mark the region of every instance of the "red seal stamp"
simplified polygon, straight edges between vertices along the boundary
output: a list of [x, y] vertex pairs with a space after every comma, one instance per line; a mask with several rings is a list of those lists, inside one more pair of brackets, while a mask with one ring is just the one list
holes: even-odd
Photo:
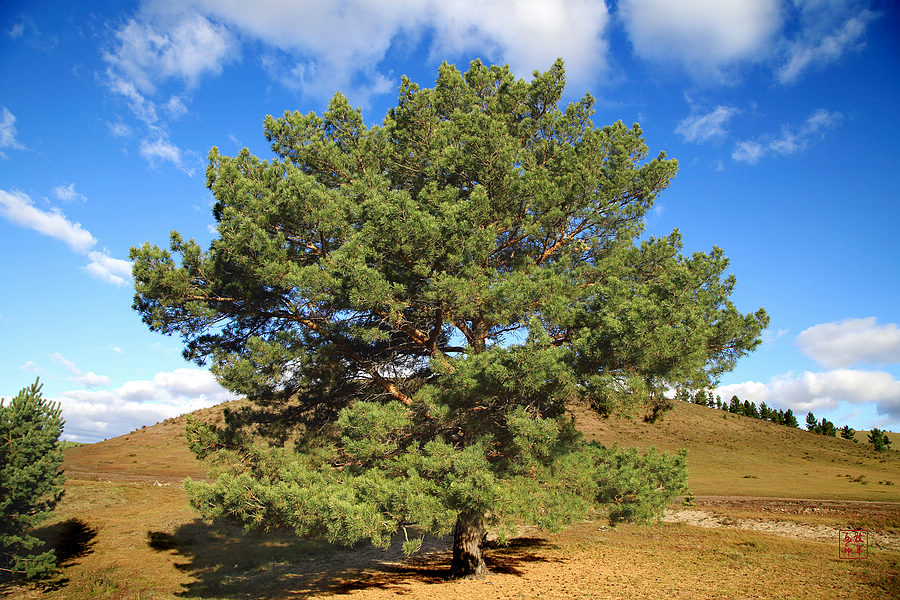
[[839, 535], [839, 558], [844, 559], [864, 559], [868, 558], [868, 536], [869, 532], [866, 530], [840, 530]]

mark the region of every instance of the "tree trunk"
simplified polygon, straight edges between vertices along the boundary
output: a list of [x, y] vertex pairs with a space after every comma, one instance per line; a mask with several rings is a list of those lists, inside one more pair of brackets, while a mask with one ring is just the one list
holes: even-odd
[[454, 532], [453, 554], [450, 572], [450, 577], [454, 579], [481, 579], [488, 573], [484, 562], [483, 547], [485, 533], [483, 513], [459, 513]]

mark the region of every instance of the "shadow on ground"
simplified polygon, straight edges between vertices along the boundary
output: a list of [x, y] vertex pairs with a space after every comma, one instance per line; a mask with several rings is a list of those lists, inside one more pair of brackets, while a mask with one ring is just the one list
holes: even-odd
[[[57, 565], [61, 570], [76, 563], [78, 559], [91, 553], [96, 542], [97, 530], [79, 518], [73, 518], [55, 524], [34, 529], [31, 533], [45, 544], [36, 551], [43, 552], [49, 549], [53, 549], [57, 558]], [[48, 591], [56, 590], [65, 587], [69, 580], [58, 576], [43, 581], [27, 582], [20, 578], [7, 577], [0, 577], [0, 598], [6, 597], [22, 592], [22, 585], [32, 585], [37, 589]]]
[[[392, 589], [400, 593], [411, 583], [441, 583], [446, 581], [450, 560], [450, 541], [446, 539], [426, 539], [420, 552], [410, 558], [404, 557], [397, 542], [387, 551], [364, 544], [349, 548], [279, 533], [259, 534], [244, 534], [240, 528], [227, 525], [209, 525], [197, 521], [180, 527], [173, 533], [150, 531], [147, 535], [148, 545], [156, 551], [168, 553], [174, 557], [176, 567], [197, 580], [184, 586], [179, 596], [194, 598], [214, 598], [223, 597], [259, 600], [298, 597], [324, 593], [341, 593], [370, 588]], [[486, 555], [489, 570], [494, 573], [519, 575], [524, 564], [549, 560], [538, 553], [549, 542], [538, 538], [518, 538], [506, 546], [487, 549]]]

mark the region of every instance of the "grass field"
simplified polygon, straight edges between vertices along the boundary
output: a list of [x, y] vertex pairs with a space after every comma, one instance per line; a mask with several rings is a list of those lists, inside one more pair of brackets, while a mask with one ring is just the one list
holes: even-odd
[[[586, 434], [607, 444], [668, 449], [687, 448], [693, 506], [673, 506], [668, 521], [647, 526], [621, 525], [611, 529], [601, 517], [552, 536], [525, 527], [512, 545], [488, 550], [490, 574], [484, 581], [446, 582], [443, 576], [450, 559], [448, 540], [429, 540], [421, 553], [406, 561], [398, 550], [383, 551], [366, 546], [344, 548], [282, 535], [244, 535], [238, 527], [203, 524], [189, 506], [179, 481], [185, 476], [203, 476], [203, 469], [184, 446], [182, 417], [97, 444], [67, 448], [65, 466], [70, 479], [55, 520], [40, 532], [65, 555], [62, 579], [50, 588], [0, 585], [0, 597], [62, 599], [164, 599], [168, 598], [261, 599], [321, 597], [450, 599], [457, 598], [900, 598], [900, 451], [877, 455], [864, 444], [820, 436], [688, 404], [678, 404], [662, 423], [599, 419], [584, 411], [577, 414]], [[870, 530], [868, 559], [838, 559], [838, 529], [859, 528]], [[210, 422], [220, 419], [220, 409], [210, 409], [199, 415]]]

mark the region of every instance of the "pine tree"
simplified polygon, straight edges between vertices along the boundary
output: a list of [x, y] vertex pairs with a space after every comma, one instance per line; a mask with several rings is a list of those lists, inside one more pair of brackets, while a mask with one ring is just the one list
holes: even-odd
[[796, 418], [791, 409], [788, 409], [784, 414], [783, 421], [784, 425], [794, 428], [798, 428], [799, 424]]
[[56, 557], [53, 550], [41, 551], [41, 542], [31, 534], [32, 529], [50, 515], [63, 493], [64, 474], [60, 469], [62, 454], [58, 440], [63, 427], [60, 407], [42, 398], [42, 385], [37, 381], [6, 402], [0, 404], [0, 571], [9, 575], [36, 578], [49, 576], [55, 572]]
[[848, 425], [846, 425], [840, 430], [841, 436], [844, 439], [851, 440], [855, 440], [855, 430]]
[[868, 435], [869, 442], [877, 452], [882, 452], [890, 449], [891, 442], [887, 435], [888, 433], [877, 428], [873, 428]]
[[[567, 415], [567, 406], [582, 401], [601, 414], [650, 412], [670, 404], [662, 393], [671, 388], [706, 389], [758, 344], [766, 313], [740, 314], [729, 300], [734, 284], [721, 250], [682, 256], [680, 234], [640, 241], [644, 215], [675, 174], [677, 164], [661, 155], [649, 161], [639, 126], [593, 126], [591, 96], [560, 110], [565, 74], [561, 61], [529, 83], [514, 78], [507, 67], [488, 67], [476, 61], [465, 74], [443, 64], [434, 89], [424, 89], [403, 78], [398, 105], [374, 128], [338, 93], [324, 115], [291, 113], [264, 121], [276, 160], [262, 161], [245, 149], [233, 158], [212, 150], [207, 175], [218, 233], [207, 251], [173, 232], [168, 251], [148, 244], [134, 249], [135, 307], [151, 330], [183, 336], [186, 358], [211, 364], [221, 383], [253, 401], [253, 409], [231, 417], [228, 431], [191, 430], [194, 449], [222, 459], [218, 480], [188, 486], [194, 502], [209, 517], [229, 515], [251, 526], [280, 526], [350, 544], [365, 538], [383, 546], [400, 530], [455, 535], [451, 574], [478, 577], [485, 569], [481, 545], [487, 527], [508, 533], [515, 522], [531, 522], [552, 530], [581, 518], [597, 503], [612, 502], [614, 515], [637, 518], [658, 514], [663, 502], [684, 487], [683, 458], [606, 449], [584, 441]], [[270, 446], [253, 445], [242, 433], [244, 422], [272, 441]]]
[[819, 424], [816, 418], [812, 412], [808, 412], [806, 419], [806, 430], [818, 434]]

